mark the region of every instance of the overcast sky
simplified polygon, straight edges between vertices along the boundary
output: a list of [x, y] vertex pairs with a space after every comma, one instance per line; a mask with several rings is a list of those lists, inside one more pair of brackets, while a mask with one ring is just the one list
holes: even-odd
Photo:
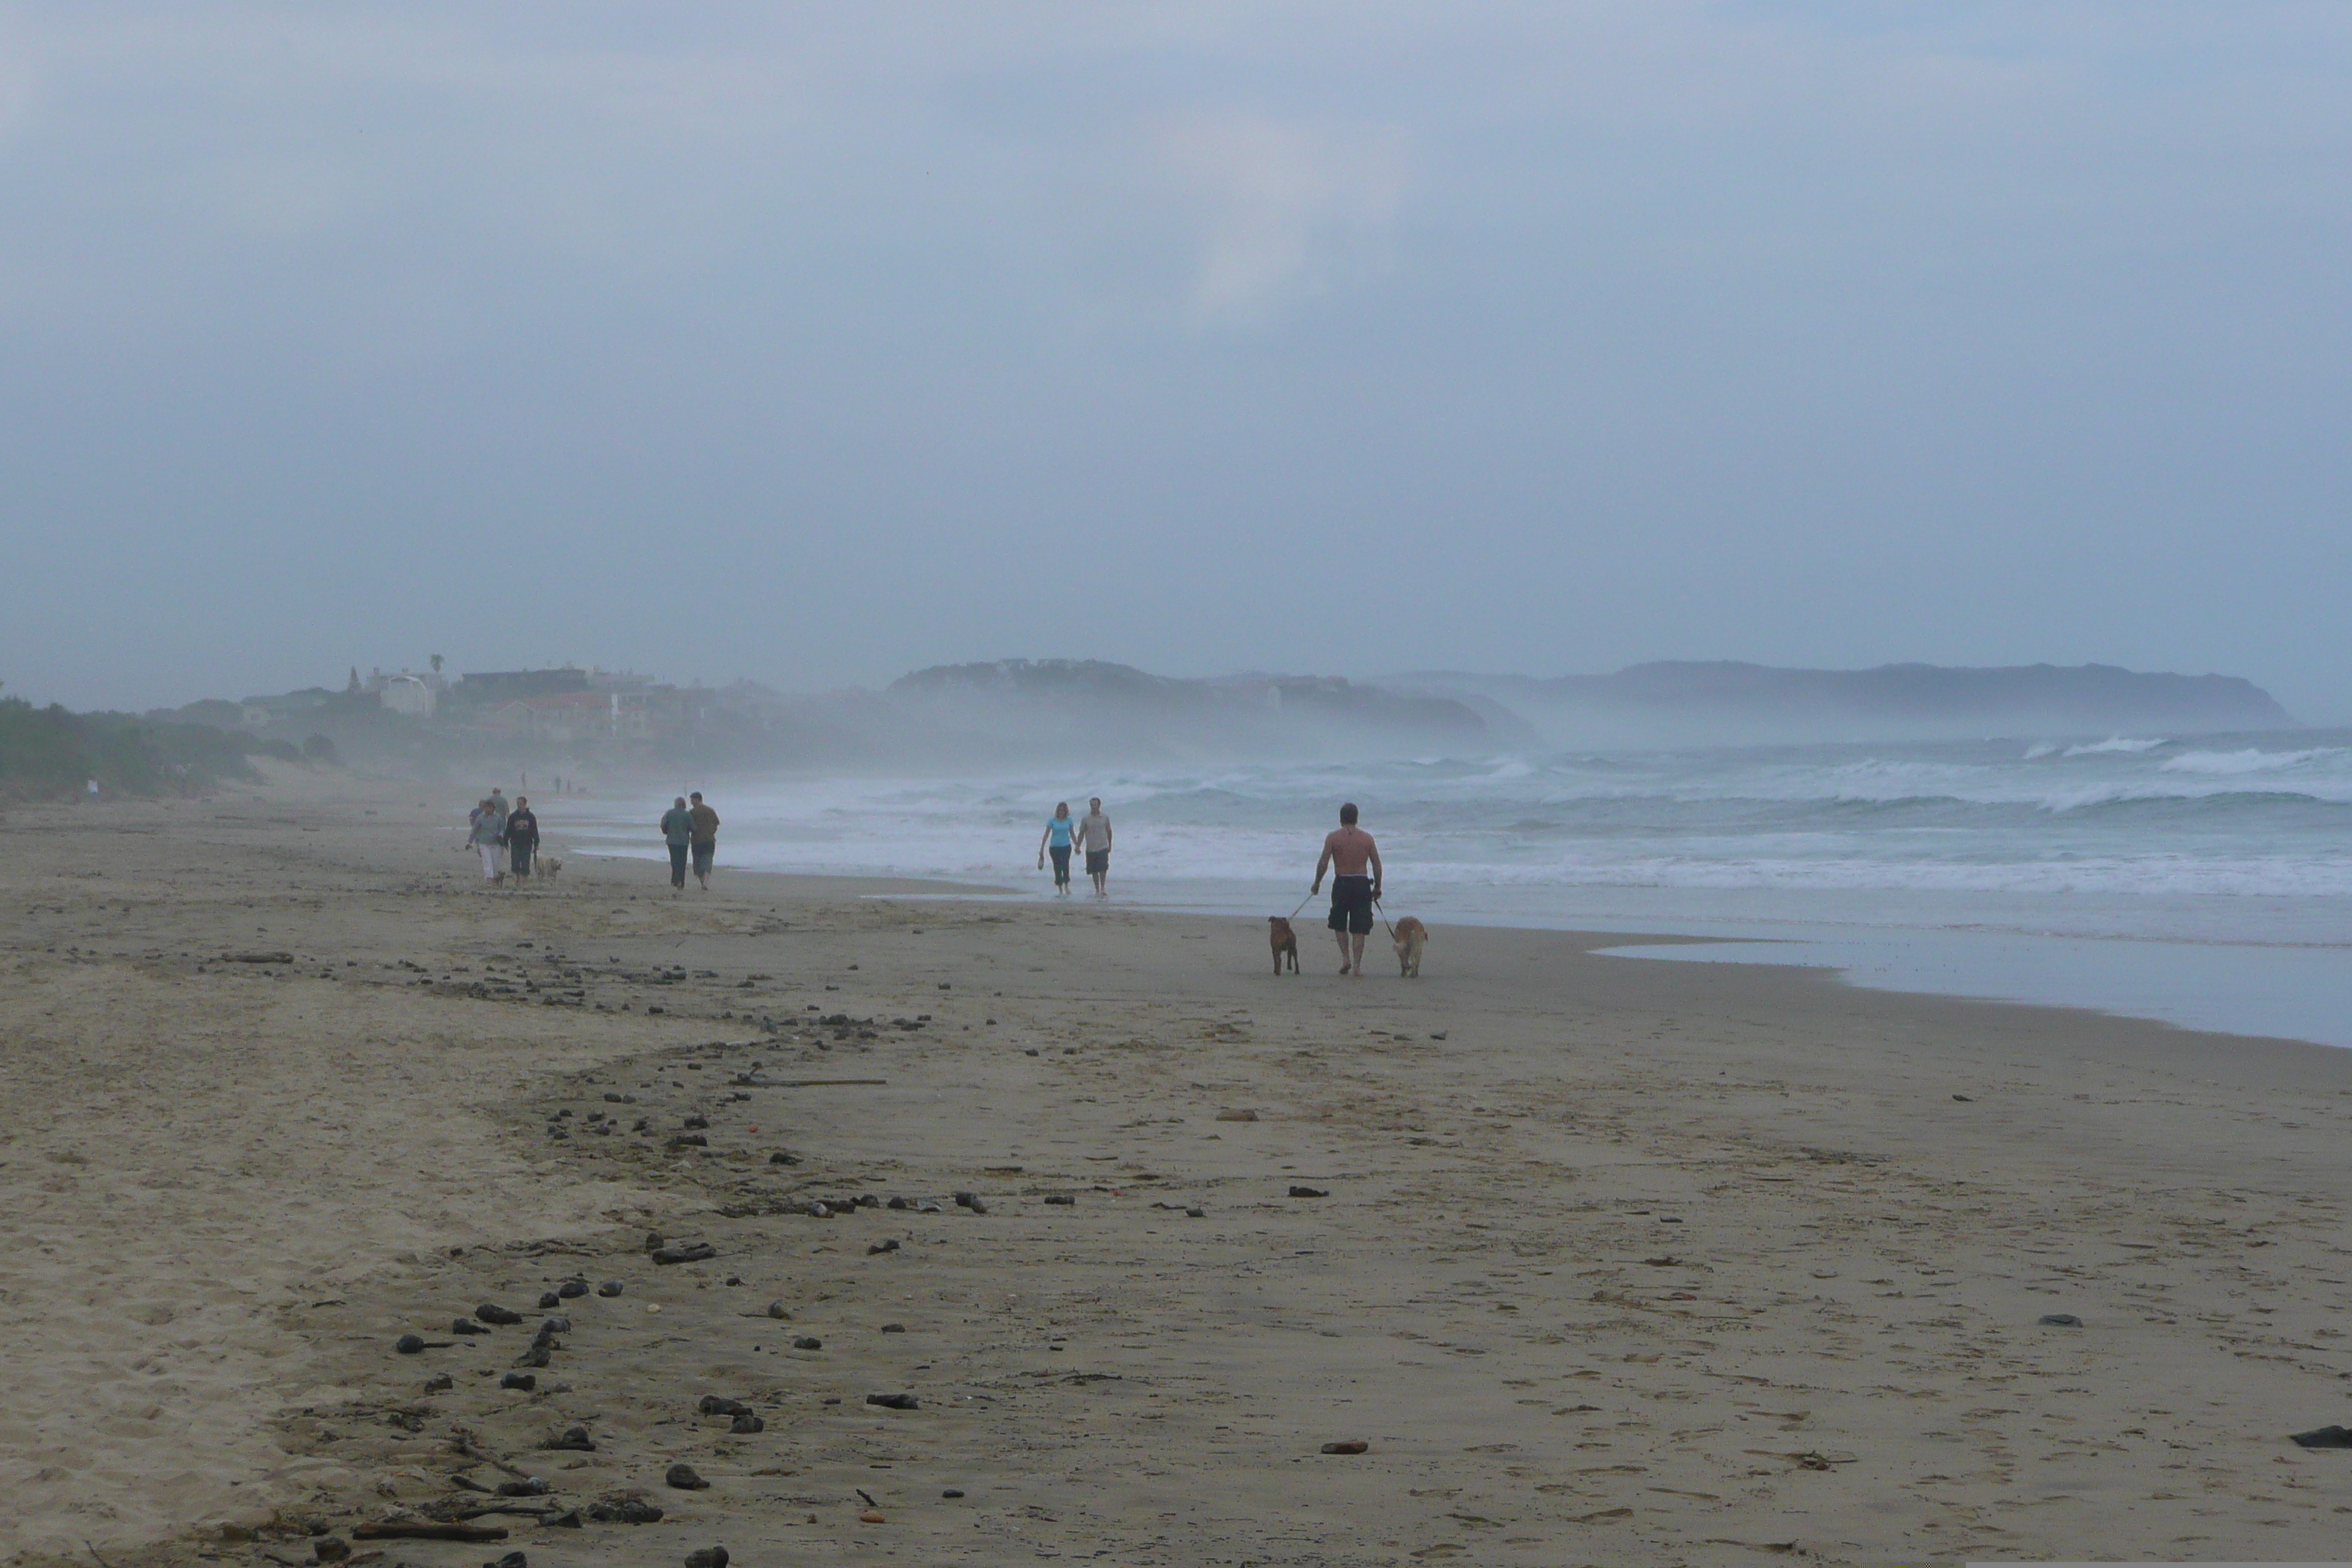
[[2097, 662], [2252, 676], [2306, 719], [2351, 718], [2352, 5], [2326, 3], [1962, 3], [1109, 4], [138, 5], [0, 5], [0, 680], [36, 700], [132, 707], [280, 689], [444, 654], [460, 670], [572, 660], [800, 689], [884, 681], [924, 663], [1020, 656], [1108, 658], [1165, 671], [1597, 670], [1660, 657], [1795, 664]]

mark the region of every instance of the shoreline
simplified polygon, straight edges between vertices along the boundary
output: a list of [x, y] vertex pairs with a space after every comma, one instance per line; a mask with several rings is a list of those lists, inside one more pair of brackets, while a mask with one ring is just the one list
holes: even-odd
[[[637, 1491], [670, 1514], [659, 1526], [512, 1527], [507, 1547], [401, 1543], [383, 1562], [467, 1566], [517, 1545], [541, 1562], [672, 1563], [695, 1547], [992, 1563], [1110, 1548], [1123, 1562], [1748, 1561], [1788, 1542], [1832, 1563], [2001, 1555], [2326, 1556], [2335, 1538], [2333, 1471], [2284, 1435], [2341, 1418], [2339, 1143], [2352, 1107], [2352, 1057], [2334, 1047], [2200, 1033], [2109, 1015], [1867, 990], [1790, 966], [1601, 963], [1592, 949], [1644, 934], [1444, 927], [1421, 982], [1337, 979], [1319, 930], [1301, 930], [1302, 976], [1269, 976], [1260, 922], [1139, 910], [982, 902], [898, 884], [731, 873], [673, 900], [656, 864], [579, 858], [549, 889], [482, 893], [417, 791], [331, 779], [199, 805], [35, 809], [7, 816], [6, 1184], [21, 1270], [7, 1300], [0, 1474], [21, 1504], [0, 1555], [46, 1564], [93, 1542], [118, 1566], [304, 1552], [299, 1526], [444, 1508], [467, 1447], [551, 1479], [566, 1506]], [[454, 1340], [448, 1324], [487, 1299], [522, 1311], [572, 1273], [623, 1289], [562, 1303], [573, 1324], [531, 1393], [499, 1389], [530, 1328]], [[941, 1205], [814, 1218], [793, 1205], [867, 1193]], [[646, 1231], [717, 1247], [706, 1263], [650, 1262]], [[750, 1404], [762, 1433], [697, 1415], [704, 1394]], [[296, 965], [221, 963], [263, 943], [292, 951]], [[593, 1453], [538, 1447], [572, 1424], [591, 1429]], [[677, 1492], [660, 1475], [681, 1461], [713, 1485]], [[452, 1342], [400, 1357], [397, 1332]]]
[[[1888, 994], [2082, 1012], [2202, 1035], [2352, 1049], [2352, 1027], [2324, 985], [2297, 989], [2295, 969], [2343, 952], [2341, 944], [2195, 942], [2176, 938], [1890, 924], [1826, 928], [1795, 918], [1782, 931], [1759, 934], [1767, 921], [1692, 917], [1625, 927], [1627, 948], [1697, 947], [1722, 951], [1602, 955], [1811, 970], [1844, 985]], [[953, 897], [1009, 907], [1056, 907], [1052, 900], [1018, 886], [873, 873], [738, 870], [731, 874], [891, 884], [887, 898]], [[1579, 921], [1495, 912], [1465, 914], [1426, 907], [1417, 910], [1443, 929], [1535, 931], [1578, 937], [1600, 929]], [[1230, 895], [1222, 900], [1172, 897], [1163, 900], [1114, 896], [1114, 906], [1145, 912], [1238, 919]], [[660, 863], [653, 857], [597, 848], [581, 854], [618, 862]], [[1787, 949], [1785, 960], [1732, 951], [1769, 946]], [[2269, 972], [2249, 979], [2248, 964]], [[1941, 987], [1922, 984], [1940, 973]]]

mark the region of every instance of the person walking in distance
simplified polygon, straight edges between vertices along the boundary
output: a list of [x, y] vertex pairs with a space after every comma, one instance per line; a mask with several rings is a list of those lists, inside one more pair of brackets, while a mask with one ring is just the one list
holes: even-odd
[[708, 891], [715, 852], [716, 836], [720, 820], [716, 811], [705, 803], [700, 792], [692, 792], [689, 797], [691, 804], [689, 814], [692, 820], [691, 848], [694, 872], [702, 889]]
[[685, 797], [674, 797], [674, 805], [660, 820], [659, 826], [669, 852], [672, 888], [681, 891], [685, 884], [693, 826], [693, 818]]
[[1039, 869], [1043, 868], [1049, 850], [1053, 858], [1055, 885], [1057, 897], [1068, 897], [1070, 886], [1069, 866], [1072, 853], [1075, 825], [1070, 817], [1068, 804], [1065, 801], [1057, 804], [1041, 838], [1038, 858]]
[[527, 796], [518, 795], [507, 821], [506, 840], [510, 858], [510, 868], [519, 887], [527, 881], [531, 874], [540, 840], [539, 828], [535, 815], [530, 808]]
[[1337, 937], [1343, 962], [1340, 973], [1360, 978], [1364, 943], [1373, 926], [1373, 905], [1381, 898], [1382, 872], [1381, 857], [1371, 836], [1358, 826], [1359, 809], [1353, 802], [1343, 804], [1339, 811], [1340, 826], [1326, 837], [1309, 893], [1318, 891], [1327, 868], [1334, 874], [1328, 925]]
[[1076, 836], [1078, 846], [1085, 852], [1087, 871], [1092, 881], [1097, 898], [1107, 898], [1107, 881], [1112, 841], [1111, 821], [1103, 811], [1101, 798], [1093, 796], [1090, 800], [1090, 812], [1078, 824]]

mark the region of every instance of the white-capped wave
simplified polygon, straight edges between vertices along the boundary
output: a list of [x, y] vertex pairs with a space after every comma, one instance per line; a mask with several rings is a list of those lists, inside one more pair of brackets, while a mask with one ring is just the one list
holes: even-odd
[[2096, 742], [2081, 743], [2067, 747], [2062, 754], [2066, 757], [2117, 753], [2135, 754], [2151, 751], [2169, 743], [2167, 739], [2137, 739], [2118, 736]]
[[2161, 763], [2162, 771], [2211, 775], [2234, 776], [2294, 768], [2319, 758], [2347, 755], [2343, 748], [2315, 748], [2281, 752], [2273, 752], [2250, 748], [2234, 752], [2189, 752]]

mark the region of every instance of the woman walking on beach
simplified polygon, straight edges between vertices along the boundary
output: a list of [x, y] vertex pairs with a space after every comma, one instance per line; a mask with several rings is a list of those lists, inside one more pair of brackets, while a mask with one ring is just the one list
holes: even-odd
[[1068, 897], [1070, 889], [1070, 865], [1073, 845], [1074, 824], [1070, 818], [1068, 802], [1059, 802], [1041, 837], [1038, 864], [1042, 870], [1048, 850], [1053, 858], [1055, 883], [1057, 896]]
[[496, 885], [503, 884], [502, 844], [506, 827], [506, 818], [491, 799], [484, 799], [474, 815], [468, 842], [479, 851], [485, 879]]
[[682, 890], [685, 884], [688, 850], [695, 825], [685, 796], [675, 797], [673, 807], [661, 818], [659, 826], [668, 849], [671, 867], [671, 881], [674, 890]]
[[535, 815], [529, 807], [528, 797], [518, 795], [513, 810], [507, 819], [506, 840], [509, 851], [511, 871], [519, 885], [530, 879], [540, 840], [539, 828]]

